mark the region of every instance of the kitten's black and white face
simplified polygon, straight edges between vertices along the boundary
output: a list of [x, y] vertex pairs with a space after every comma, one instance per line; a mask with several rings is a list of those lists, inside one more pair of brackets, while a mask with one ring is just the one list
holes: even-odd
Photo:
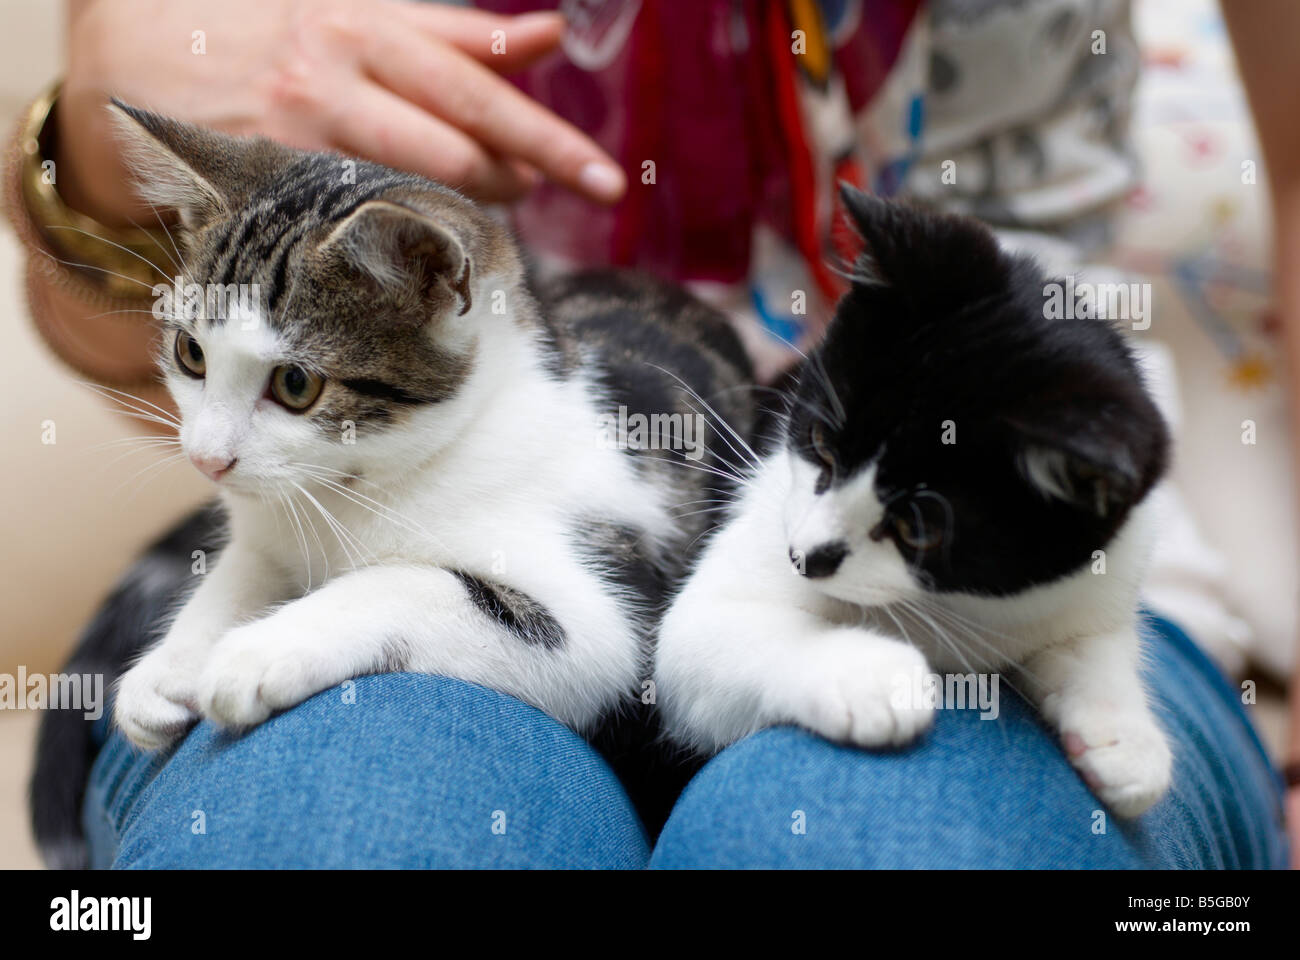
[[[383, 472], [419, 462], [412, 449], [431, 455], [450, 441], [463, 419], [455, 403], [473, 366], [477, 342], [475, 295], [486, 279], [518, 272], [513, 247], [497, 225], [461, 196], [427, 181], [342, 157], [289, 150], [267, 141], [232, 139], [119, 105], [121, 124], [143, 193], [154, 203], [181, 211], [178, 259], [183, 260], [184, 284], [170, 299], [160, 363], [182, 418], [181, 445], [197, 467], [230, 491], [248, 493], [287, 488], [312, 476]], [[225, 311], [213, 310], [216, 290], [226, 291]], [[235, 300], [252, 311], [231, 310]]]
[[844, 298], [824, 341], [805, 364], [791, 408], [785, 440], [793, 475], [784, 517], [792, 560], [813, 585], [832, 596], [864, 605], [882, 605], [923, 592], [1007, 596], [1079, 571], [1104, 549], [1164, 470], [1168, 444], [1164, 423], [1142, 386], [1135, 363], [1119, 334], [1100, 320], [1051, 320], [1044, 317], [1044, 278], [1033, 262], [1003, 253], [990, 233], [973, 221], [934, 214], [846, 191], [845, 202], [867, 246], [852, 290]]

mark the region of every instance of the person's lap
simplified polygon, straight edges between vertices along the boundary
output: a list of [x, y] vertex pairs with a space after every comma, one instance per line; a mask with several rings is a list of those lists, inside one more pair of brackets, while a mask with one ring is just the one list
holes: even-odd
[[1004, 689], [997, 721], [982, 721], [976, 711], [941, 711], [933, 730], [915, 747], [892, 754], [841, 747], [790, 727], [763, 731], [720, 753], [686, 787], [652, 853], [627, 796], [596, 751], [544, 714], [507, 696], [456, 680], [407, 674], [367, 677], [319, 695], [237, 739], [200, 725], [169, 759], [146, 757], [113, 733], [94, 765], [85, 813], [94, 864], [124, 867], [1079, 867], [1282, 867], [1285, 855], [1277, 781], [1228, 684], [1177, 629], [1159, 624], [1152, 647], [1151, 677], [1158, 710], [1175, 746], [1175, 780], [1170, 795], [1132, 825], [1110, 818], [1072, 770], [1054, 739], [1019, 698]]
[[576, 734], [523, 702], [475, 685], [434, 676], [391, 674], [366, 677], [324, 692], [235, 739], [206, 722], [195, 729], [165, 762], [136, 751], [115, 731], [93, 765], [84, 813], [93, 866], [195, 868], [461, 868], [639, 868], [649, 857], [646, 835], [613, 771]]
[[1149, 675], [1158, 711], [1176, 757], [1171, 793], [1144, 815], [1131, 823], [1111, 817], [1071, 768], [1056, 740], [1022, 699], [1003, 690], [999, 719], [985, 721], [973, 710], [943, 711], [920, 746], [895, 755], [844, 748], [792, 727], [764, 731], [720, 753], [686, 788], [650, 860], [653, 867], [1028, 868], [1233, 868], [1281, 866], [1285, 863], [1278, 784], [1257, 739], [1233, 701], [1234, 693], [1210, 661], [1170, 624], [1156, 623]]

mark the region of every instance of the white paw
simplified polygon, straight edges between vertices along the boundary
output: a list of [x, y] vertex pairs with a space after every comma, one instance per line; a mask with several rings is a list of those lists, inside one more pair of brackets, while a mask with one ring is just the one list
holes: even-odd
[[829, 739], [870, 747], [900, 746], [913, 740], [932, 724], [934, 709], [921, 698], [907, 695], [913, 689], [916, 677], [929, 671], [924, 656], [912, 646], [884, 640], [853, 630], [837, 631], [834, 642], [809, 658], [798, 679], [799, 693], [794, 700], [795, 721]]
[[1130, 818], [1140, 815], [1159, 800], [1171, 782], [1172, 756], [1165, 736], [1146, 707], [1122, 709], [1107, 703], [1071, 703], [1066, 699], [1060, 705], [1062, 743], [1069, 759], [1096, 795], [1121, 817]]
[[198, 705], [202, 714], [222, 727], [240, 729], [260, 724], [274, 712], [289, 708], [346, 677], [336, 677], [318, 648], [297, 641], [300, 631], [286, 631], [284, 623], [271, 617], [231, 630], [216, 646], [199, 680]]
[[191, 660], [171, 654], [162, 646], [147, 654], [121, 678], [117, 689], [114, 711], [115, 722], [133, 744], [147, 750], [163, 749], [184, 734], [196, 720], [198, 665]]

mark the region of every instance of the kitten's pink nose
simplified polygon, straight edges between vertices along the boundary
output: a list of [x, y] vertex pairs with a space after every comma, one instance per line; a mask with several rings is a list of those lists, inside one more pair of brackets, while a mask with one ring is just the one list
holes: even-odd
[[213, 457], [194, 455], [190, 455], [190, 460], [196, 468], [211, 480], [217, 481], [235, 465], [237, 458]]

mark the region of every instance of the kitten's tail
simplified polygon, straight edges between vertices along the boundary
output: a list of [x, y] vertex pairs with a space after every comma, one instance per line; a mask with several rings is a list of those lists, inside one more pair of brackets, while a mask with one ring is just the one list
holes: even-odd
[[[193, 550], [207, 550], [207, 562], [212, 562], [221, 532], [220, 514], [214, 505], [202, 509], [152, 545], [121, 580], [86, 629], [62, 673], [73, 676], [103, 674], [103, 691], [111, 690], [128, 665], [155, 638], [166, 617], [193, 584]], [[89, 864], [81, 813], [90, 769], [103, 736], [97, 736], [96, 723], [105, 725], [112, 719], [106, 704], [104, 710], [100, 721], [86, 720], [82, 712], [63, 709], [45, 711], [41, 722], [29, 795], [31, 823], [45, 865], [55, 869], [82, 869]]]

